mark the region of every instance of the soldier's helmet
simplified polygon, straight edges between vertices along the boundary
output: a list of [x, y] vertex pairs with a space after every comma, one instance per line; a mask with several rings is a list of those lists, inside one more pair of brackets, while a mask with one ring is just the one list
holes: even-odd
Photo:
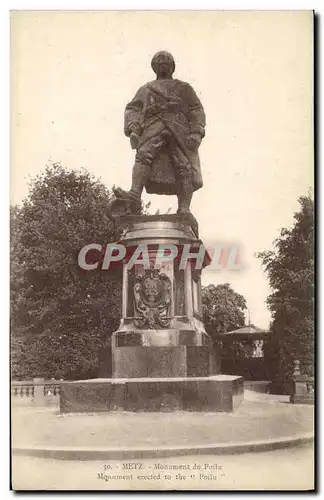
[[175, 68], [175, 62], [173, 57], [169, 52], [165, 51], [158, 51], [153, 57], [151, 62], [151, 66], [154, 72], [157, 73], [157, 69], [162, 67], [160, 66], [168, 66], [171, 70], [171, 74], [174, 72]]

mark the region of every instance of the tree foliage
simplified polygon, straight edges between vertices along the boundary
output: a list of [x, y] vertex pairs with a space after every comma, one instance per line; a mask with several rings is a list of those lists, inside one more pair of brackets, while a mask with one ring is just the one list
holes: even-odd
[[271, 333], [270, 338], [265, 348], [265, 353], [269, 362], [274, 389], [289, 392], [291, 377], [293, 373], [293, 361], [299, 359], [304, 373], [313, 374], [313, 359], [314, 337], [313, 325], [314, 269], [314, 203], [310, 196], [299, 198], [300, 210], [294, 214], [294, 226], [289, 229], [282, 229], [279, 237], [274, 242], [274, 246], [272, 250], [259, 253], [258, 257], [262, 260], [262, 264], [269, 278], [270, 285], [273, 291], [266, 301], [272, 314]]
[[48, 165], [43, 173], [30, 182], [29, 196], [20, 205], [11, 208], [11, 305], [12, 377], [20, 379], [40, 376], [71, 379], [97, 375], [99, 352], [117, 325], [120, 317], [121, 282], [120, 269], [103, 271], [99, 268], [93, 271], [84, 271], [78, 265], [78, 254], [83, 246], [90, 243], [106, 244], [118, 240], [119, 232], [106, 214], [106, 207], [111, 194], [104, 184], [85, 171], [70, 171], [58, 164]]
[[[244, 312], [247, 308], [245, 298], [233, 290], [227, 282], [226, 284], [221, 284], [216, 286], [212, 284], [202, 288], [203, 320], [206, 330], [213, 341], [215, 346], [219, 346], [219, 339], [216, 335], [237, 329], [245, 325], [245, 316]], [[222, 348], [222, 357], [238, 357], [248, 355], [247, 350], [251, 351], [252, 347], [248, 342], [234, 342], [224, 342]]]
[[228, 283], [222, 284], [216, 286], [212, 284], [207, 286], [202, 287], [203, 318], [206, 330], [211, 336], [229, 331], [242, 327], [245, 323], [245, 317], [244, 312], [247, 308], [245, 298], [241, 295], [234, 291]]

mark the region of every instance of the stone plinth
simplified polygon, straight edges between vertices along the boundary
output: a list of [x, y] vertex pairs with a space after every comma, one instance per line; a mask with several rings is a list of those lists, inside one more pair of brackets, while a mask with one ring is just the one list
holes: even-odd
[[[127, 247], [127, 257], [123, 265], [123, 294], [122, 317], [119, 329], [113, 334], [112, 345], [113, 364], [112, 377], [186, 377], [206, 376], [217, 373], [215, 366], [211, 358], [211, 341], [205, 330], [202, 320], [201, 291], [200, 276], [202, 268], [208, 263], [208, 255], [198, 237], [198, 225], [193, 216], [163, 215], [159, 216], [132, 216], [122, 221], [125, 228], [121, 243]], [[131, 255], [139, 247], [147, 249], [147, 262], [153, 267], [137, 264], [130, 268]], [[184, 245], [194, 254], [202, 256], [201, 265], [189, 262], [184, 267], [180, 265]], [[170, 245], [178, 250], [177, 258], [161, 260]], [[146, 286], [151, 287], [146, 294]]]
[[290, 398], [290, 402], [294, 404], [314, 404], [314, 378], [306, 374], [301, 374], [300, 364], [300, 360], [294, 360], [294, 373], [292, 379], [292, 383], [293, 389], [292, 394]]
[[184, 411], [211, 412], [231, 412], [243, 401], [243, 378], [229, 375], [217, 375], [205, 377], [143, 378], [115, 379], [96, 379], [84, 381], [68, 382], [62, 383], [60, 391], [60, 413], [102, 412], [113, 411], [134, 411], [161, 412]]
[[293, 393], [290, 398], [290, 402], [294, 404], [314, 404], [314, 379], [315, 378], [300, 374], [293, 377]]
[[180, 346], [143, 346], [119, 348], [115, 348], [114, 355], [114, 376], [119, 378], [124, 377], [182, 377], [188, 376], [193, 377], [209, 375], [210, 361], [210, 354], [208, 346]]
[[[124, 231], [119, 243], [125, 247], [123, 271], [122, 313], [119, 329], [113, 333], [111, 345], [112, 359], [112, 378], [62, 383], [60, 395], [61, 413], [75, 412], [134, 411], [198, 411], [204, 412], [233, 411], [243, 398], [243, 377], [220, 374], [220, 366], [202, 320], [201, 281], [201, 270], [211, 261], [198, 235], [198, 226], [194, 216], [162, 215], [158, 216], [131, 216], [122, 220]], [[191, 260], [184, 265], [181, 258], [190, 252]], [[108, 358], [107, 367], [103, 366], [100, 373], [108, 373]], [[177, 254], [168, 259], [169, 251], [173, 251]]]

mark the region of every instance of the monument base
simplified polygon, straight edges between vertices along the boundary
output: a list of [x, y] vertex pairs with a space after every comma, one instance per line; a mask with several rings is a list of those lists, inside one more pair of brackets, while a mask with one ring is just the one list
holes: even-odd
[[157, 412], [191, 411], [200, 412], [233, 412], [243, 401], [244, 390], [243, 385], [243, 377], [228, 375], [216, 375], [207, 377], [141, 378], [117, 379], [96, 379], [81, 381], [62, 382], [60, 390], [60, 413], [81, 413], [120, 411], [140, 412], [138, 411]]
[[137, 378], [148, 377], [152, 378], [199, 377], [205, 377], [209, 376], [213, 360], [208, 346], [165, 346], [161, 347], [155, 346], [146, 347], [140, 346], [115, 348], [114, 355], [114, 378]]
[[[243, 377], [220, 374], [219, 354], [204, 327], [201, 286], [201, 270], [212, 260], [198, 235], [198, 225], [193, 216], [163, 214], [154, 216], [136, 216], [126, 217], [122, 220], [123, 234], [119, 241], [125, 248], [125, 256], [122, 262], [123, 268], [122, 307], [120, 325], [111, 337], [111, 356], [107, 357], [106, 366], [111, 366], [111, 377], [84, 381], [62, 382], [60, 394], [60, 412], [68, 413], [124, 411], [135, 412], [171, 412], [182, 411], [205, 412], [233, 412], [243, 399]], [[143, 258], [134, 257], [139, 248]], [[167, 249], [175, 253], [170, 258]]]

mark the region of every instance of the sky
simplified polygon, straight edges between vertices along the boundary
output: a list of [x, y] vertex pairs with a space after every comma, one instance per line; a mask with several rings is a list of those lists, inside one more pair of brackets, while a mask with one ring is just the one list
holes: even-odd
[[[267, 279], [254, 253], [271, 248], [282, 227], [291, 227], [300, 196], [308, 194], [313, 187], [313, 108], [312, 11], [306, 11], [131, 11], [19, 11], [11, 13], [11, 204], [20, 203], [28, 193], [28, 178], [40, 173], [49, 161], [58, 161], [70, 168], [85, 167], [110, 187], [114, 184], [129, 188], [134, 154], [123, 132], [124, 109], [139, 87], [154, 78], [150, 65], [151, 57], [159, 50], [169, 50], [176, 60], [175, 77], [191, 84], [201, 100], [207, 116], [206, 135], [199, 150], [205, 186], [194, 194], [191, 209], [199, 224], [201, 238], [207, 247], [220, 242], [237, 244], [243, 251], [243, 269], [239, 271], [220, 271], [204, 269], [202, 284], [227, 282], [247, 299], [252, 323], [266, 329], [271, 318], [264, 302], [271, 291]], [[177, 210], [177, 198], [144, 194], [144, 200], [152, 202], [151, 211]]]

